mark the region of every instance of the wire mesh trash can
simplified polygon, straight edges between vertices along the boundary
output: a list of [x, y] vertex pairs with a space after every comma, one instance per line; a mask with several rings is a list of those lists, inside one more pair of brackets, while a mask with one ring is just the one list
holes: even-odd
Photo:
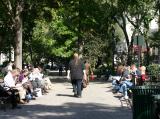
[[154, 101], [153, 99], [154, 106], [154, 115], [155, 119], [160, 119], [160, 95], [153, 95], [153, 96]]
[[133, 119], [155, 119], [154, 111], [153, 96], [154, 95], [160, 94], [160, 86], [156, 86], [150, 85], [152, 86], [137, 86], [133, 88], [132, 89], [133, 97], [132, 102], [133, 100]]

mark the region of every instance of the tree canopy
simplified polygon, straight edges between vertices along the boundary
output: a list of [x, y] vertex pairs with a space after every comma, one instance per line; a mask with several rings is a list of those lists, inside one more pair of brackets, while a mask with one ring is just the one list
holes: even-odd
[[[94, 67], [99, 60], [110, 65], [112, 65], [115, 46], [118, 43], [116, 42], [125, 40], [128, 47], [128, 59], [133, 59], [129, 56], [132, 55], [133, 36], [134, 36], [138, 33], [145, 36], [145, 40], [148, 47], [150, 42], [159, 42], [148, 38], [149, 34], [149, 25], [152, 20], [158, 15], [159, 8], [159, 4], [158, 0], [91, 0], [34, 0], [1, 0], [0, 5], [0, 45], [1, 43], [0, 51], [6, 54], [11, 54], [11, 50], [14, 49], [15, 53], [15, 59], [17, 66], [21, 67], [22, 63], [21, 61], [28, 63], [34, 63], [38, 64], [42, 61], [48, 61], [57, 57], [66, 60], [66, 58], [70, 58], [74, 52], [78, 52], [82, 55], [84, 59], [89, 59]], [[127, 30], [128, 23], [130, 23], [132, 27], [132, 34], [130, 37]]]

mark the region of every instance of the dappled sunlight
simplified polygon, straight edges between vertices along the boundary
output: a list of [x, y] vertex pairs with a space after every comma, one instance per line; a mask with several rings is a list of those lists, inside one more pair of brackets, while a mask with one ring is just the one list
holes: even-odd
[[118, 118], [114, 118], [114, 119], [118, 119], [120, 115], [121, 116], [126, 115], [127, 118], [125, 119], [129, 119], [129, 115], [127, 115], [127, 112], [131, 112], [127, 109], [123, 108], [124, 112], [122, 114], [121, 110], [122, 110], [120, 107], [112, 107], [108, 105], [104, 104], [96, 103], [65, 103], [62, 105], [58, 106], [40, 105], [24, 105], [22, 109], [20, 110], [7, 110], [7, 112], [0, 112], [1, 113], [0, 118], [10, 119], [8, 118], [17, 119], [31, 119], [29, 118], [38, 119], [45, 119], [43, 118], [50, 119], [82, 119], [87, 117], [91, 117], [98, 116], [97, 119], [101, 117], [100, 116], [104, 117], [106, 118], [104, 119], [111, 119], [113, 116]]

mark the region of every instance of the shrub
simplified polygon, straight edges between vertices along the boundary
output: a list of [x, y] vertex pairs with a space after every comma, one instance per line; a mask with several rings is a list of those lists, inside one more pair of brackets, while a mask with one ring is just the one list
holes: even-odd
[[148, 75], [150, 75], [152, 77], [151, 80], [160, 80], [158, 79], [160, 72], [160, 68], [159, 64], [152, 64], [147, 66], [147, 71]]

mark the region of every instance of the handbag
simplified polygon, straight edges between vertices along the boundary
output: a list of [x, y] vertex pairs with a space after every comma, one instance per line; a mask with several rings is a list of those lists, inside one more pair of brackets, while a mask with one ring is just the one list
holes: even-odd
[[85, 88], [87, 87], [87, 82], [88, 81], [84, 80], [82, 82], [82, 87]]
[[90, 80], [94, 80], [94, 75], [95, 74], [91, 73], [90, 78]]

